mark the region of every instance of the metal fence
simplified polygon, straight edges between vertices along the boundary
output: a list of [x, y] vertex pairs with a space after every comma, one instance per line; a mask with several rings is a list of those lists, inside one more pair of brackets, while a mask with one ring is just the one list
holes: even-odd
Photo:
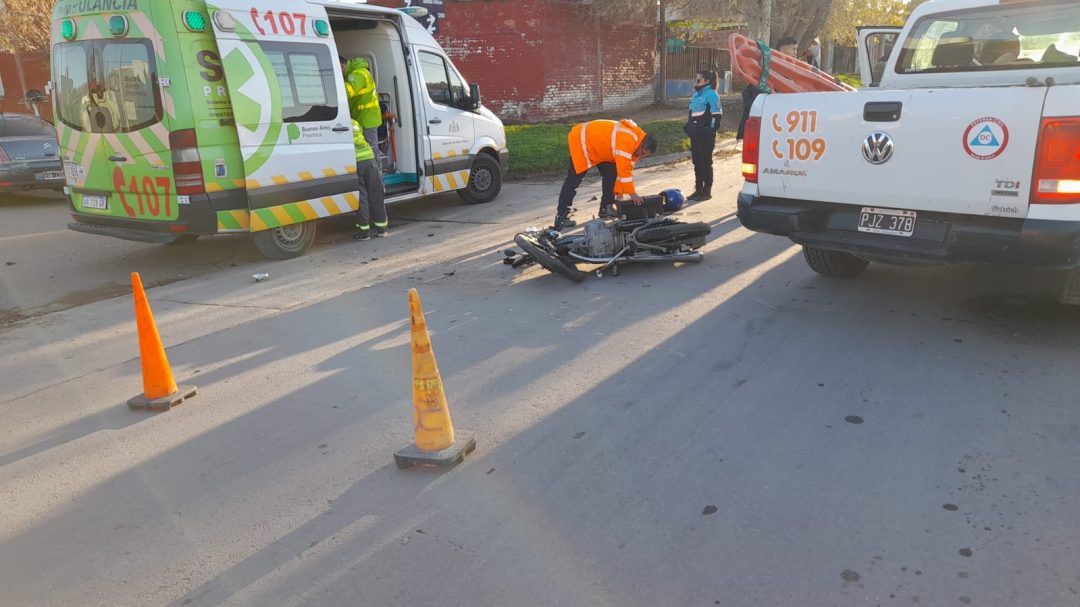
[[724, 71], [729, 70], [731, 65], [729, 51], [725, 49], [700, 47], [686, 47], [679, 49], [671, 49], [667, 55], [665, 76], [667, 80], [693, 80], [699, 70], [716, 70], [722, 78]]

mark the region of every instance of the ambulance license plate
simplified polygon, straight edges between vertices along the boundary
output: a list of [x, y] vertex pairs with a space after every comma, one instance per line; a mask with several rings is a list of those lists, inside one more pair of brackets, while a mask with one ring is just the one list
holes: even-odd
[[108, 208], [107, 201], [107, 197], [103, 195], [84, 195], [82, 199], [82, 207], [86, 208], [101, 209], [103, 210]]
[[48, 171], [35, 174], [36, 180], [41, 181], [46, 181], [64, 179], [65, 175], [63, 171]]
[[858, 231], [879, 234], [907, 237], [912, 236], [916, 222], [916, 211], [887, 209], [868, 207], [862, 207], [859, 218]]

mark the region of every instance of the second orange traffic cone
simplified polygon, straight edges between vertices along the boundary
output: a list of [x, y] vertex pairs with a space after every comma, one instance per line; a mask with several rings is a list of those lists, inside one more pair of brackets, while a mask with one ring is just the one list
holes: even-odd
[[144, 393], [127, 401], [131, 409], [167, 410], [186, 399], [196, 395], [197, 390], [195, 386], [186, 386], [178, 387], [175, 381], [153, 318], [139, 274], [134, 271], [131, 276], [140, 354]]
[[418, 293], [415, 288], [408, 291], [410, 314], [412, 370], [412, 390], [414, 417], [415, 444], [405, 448], [394, 455], [398, 468], [407, 468], [417, 465], [452, 465], [463, 460], [464, 455], [475, 449], [475, 439], [470, 435], [459, 440], [455, 434], [446, 399], [440, 374], [436, 362]]

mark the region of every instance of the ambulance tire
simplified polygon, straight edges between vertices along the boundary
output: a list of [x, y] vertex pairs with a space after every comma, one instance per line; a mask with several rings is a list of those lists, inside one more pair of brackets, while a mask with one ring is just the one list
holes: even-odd
[[869, 266], [869, 261], [844, 252], [821, 249], [815, 247], [803, 246], [804, 258], [811, 269], [824, 276], [834, 278], [853, 278], [858, 276]]
[[165, 244], [171, 246], [186, 245], [195, 242], [199, 237], [199, 235], [185, 234], [177, 237], [173, 240]]
[[256, 232], [251, 236], [256, 247], [266, 258], [282, 260], [299, 257], [309, 250], [314, 241], [316, 233], [316, 225], [313, 220], [300, 223]]
[[463, 189], [457, 191], [460, 198], [467, 204], [482, 204], [494, 200], [500, 192], [502, 176], [498, 162], [489, 155], [481, 152], [474, 159], [470, 172], [468, 185]]

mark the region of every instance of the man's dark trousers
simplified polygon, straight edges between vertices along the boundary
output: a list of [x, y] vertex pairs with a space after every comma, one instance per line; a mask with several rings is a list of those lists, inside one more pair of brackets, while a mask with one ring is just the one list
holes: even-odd
[[[568, 173], [565, 179], [559, 196], [557, 216], [563, 218], [567, 217], [578, 187], [582, 182], [588, 170], [578, 174], [571, 159], [569, 166]], [[614, 205], [614, 188], [617, 177], [617, 170], [614, 162], [602, 162], [595, 167], [602, 176], [601, 208]]]

